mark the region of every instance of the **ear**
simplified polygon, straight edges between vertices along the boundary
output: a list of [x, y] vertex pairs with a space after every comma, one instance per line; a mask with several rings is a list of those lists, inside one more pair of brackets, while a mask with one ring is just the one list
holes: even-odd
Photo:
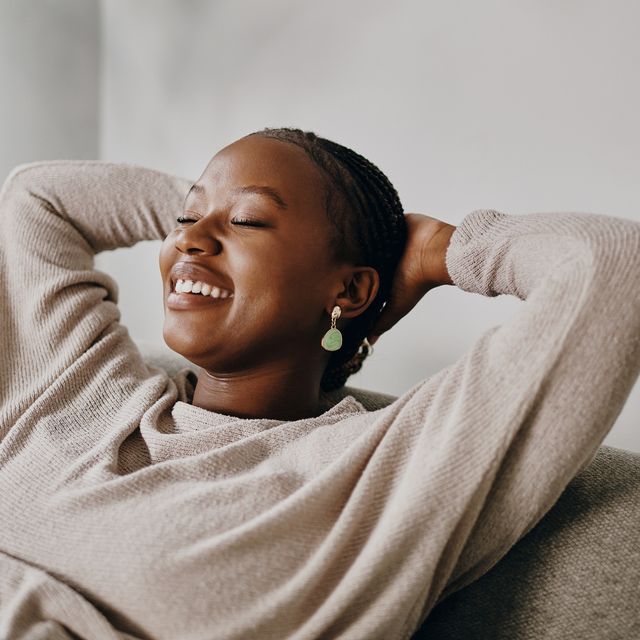
[[361, 315], [369, 306], [373, 301], [379, 289], [379, 273], [372, 267], [362, 267], [359, 266], [350, 268], [343, 281], [343, 289], [338, 293], [328, 309], [329, 316], [335, 304], [341, 306], [341, 318], [352, 318]]

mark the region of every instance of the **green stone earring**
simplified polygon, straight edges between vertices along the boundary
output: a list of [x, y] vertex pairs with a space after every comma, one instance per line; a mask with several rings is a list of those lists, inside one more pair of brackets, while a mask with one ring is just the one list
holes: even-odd
[[336, 328], [336, 320], [341, 316], [341, 308], [337, 304], [333, 309], [331, 315], [331, 327], [324, 335], [321, 342], [321, 346], [328, 351], [335, 351], [340, 349], [342, 345], [342, 335], [339, 329]]

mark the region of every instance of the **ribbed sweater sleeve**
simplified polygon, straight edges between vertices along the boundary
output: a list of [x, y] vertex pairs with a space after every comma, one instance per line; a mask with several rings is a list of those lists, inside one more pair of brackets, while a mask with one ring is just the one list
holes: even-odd
[[[512, 318], [483, 332], [466, 353], [383, 408], [370, 412], [350, 397], [319, 416], [296, 421], [247, 420], [210, 412], [178, 399], [177, 381], [147, 367], [119, 321], [116, 283], [92, 264], [96, 252], [162, 238], [173, 228], [191, 181], [139, 166], [95, 161], [50, 161], [18, 166], [0, 190], [0, 483], [0, 563], [0, 597], [20, 583], [38, 592], [42, 577], [27, 567], [45, 572], [97, 605], [118, 628], [144, 630], [143, 637], [219, 638], [408, 638], [438, 601], [485, 573], [551, 508], [573, 477], [591, 460], [621, 410], [640, 370], [640, 224], [627, 219], [588, 213], [534, 213], [516, 216], [482, 208], [467, 214], [452, 235], [445, 262], [456, 287], [483, 296], [514, 295], [524, 301]], [[13, 615], [28, 595], [0, 604]], [[57, 611], [69, 612], [67, 588]]]
[[[571, 479], [591, 460], [622, 408], [640, 370], [640, 224], [627, 219], [591, 213], [538, 213], [510, 215], [493, 210], [475, 210], [465, 217], [452, 236], [445, 260], [454, 284], [462, 290], [486, 296], [513, 295], [525, 301], [512, 318], [482, 334], [469, 351], [450, 366], [418, 386], [404, 408], [426, 425], [430, 460], [441, 460], [444, 466], [441, 477], [434, 461], [429, 492], [443, 492], [443, 518], [454, 515], [458, 499], [472, 506], [458, 521], [439, 569], [442, 581], [435, 574], [427, 608], [482, 575], [551, 508]], [[439, 486], [438, 477], [446, 480]]]
[[118, 287], [110, 276], [94, 268], [94, 255], [102, 251], [131, 246], [140, 241], [163, 239], [175, 225], [191, 181], [144, 167], [129, 164], [98, 161], [57, 160], [17, 165], [6, 179], [0, 192], [0, 338], [2, 362], [0, 369], [0, 439], [5, 435], [5, 428], [57, 378], [106, 332], [114, 330], [120, 318], [117, 302]]

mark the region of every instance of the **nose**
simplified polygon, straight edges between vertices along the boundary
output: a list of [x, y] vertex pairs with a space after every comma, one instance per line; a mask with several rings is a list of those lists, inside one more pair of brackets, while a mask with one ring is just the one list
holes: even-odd
[[205, 229], [205, 225], [201, 224], [202, 220], [179, 229], [175, 239], [175, 246], [179, 251], [188, 255], [198, 255], [202, 254], [209, 255], [214, 255], [220, 253], [222, 247], [220, 243], [212, 234], [210, 230]]

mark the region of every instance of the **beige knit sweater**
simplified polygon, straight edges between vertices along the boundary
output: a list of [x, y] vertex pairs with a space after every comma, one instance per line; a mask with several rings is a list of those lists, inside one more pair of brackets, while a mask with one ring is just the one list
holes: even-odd
[[139, 166], [93, 161], [52, 161], [20, 165], [8, 176], [0, 196], [0, 637], [92, 638], [217, 639], [407, 639], [440, 599], [483, 575], [550, 509], [571, 479], [591, 460], [621, 410], [640, 370], [640, 224], [626, 219], [588, 213], [538, 213], [511, 215], [492, 210], [472, 210], [455, 230], [445, 259], [455, 286], [484, 296], [513, 295], [526, 301], [509, 321], [486, 331], [460, 359], [416, 385], [388, 407], [369, 412], [350, 395], [316, 418], [291, 421], [234, 418], [190, 405], [196, 367], [169, 378], [164, 371], [147, 366], [119, 319], [116, 283], [93, 266], [95, 253], [163, 237], [172, 229], [191, 181]]

